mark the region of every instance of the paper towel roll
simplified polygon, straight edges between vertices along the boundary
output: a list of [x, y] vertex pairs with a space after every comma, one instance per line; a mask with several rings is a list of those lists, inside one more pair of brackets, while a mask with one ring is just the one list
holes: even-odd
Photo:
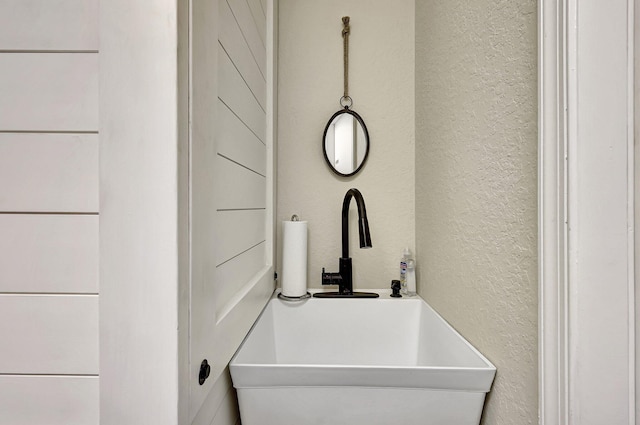
[[307, 221], [282, 221], [283, 234], [282, 263], [282, 295], [289, 297], [300, 297], [306, 295], [307, 291]]

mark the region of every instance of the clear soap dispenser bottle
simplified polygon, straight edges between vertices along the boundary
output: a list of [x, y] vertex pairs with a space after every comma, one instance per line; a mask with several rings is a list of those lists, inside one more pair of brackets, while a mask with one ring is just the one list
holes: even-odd
[[406, 281], [406, 296], [412, 297], [416, 295], [416, 279], [415, 264], [415, 260], [411, 258], [407, 260]]
[[411, 260], [411, 252], [407, 246], [403, 251], [402, 257], [400, 261], [400, 270], [401, 294], [407, 294], [407, 265], [409, 260]]

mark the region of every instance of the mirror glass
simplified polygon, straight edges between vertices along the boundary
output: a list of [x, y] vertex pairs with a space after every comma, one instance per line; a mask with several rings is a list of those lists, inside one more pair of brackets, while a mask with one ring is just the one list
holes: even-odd
[[346, 108], [339, 111], [331, 117], [325, 129], [323, 139], [323, 148], [325, 158], [328, 164], [334, 172], [342, 176], [351, 176], [357, 173], [361, 169], [365, 162], [368, 155], [369, 147], [369, 137], [367, 129], [361, 117], [352, 110]]

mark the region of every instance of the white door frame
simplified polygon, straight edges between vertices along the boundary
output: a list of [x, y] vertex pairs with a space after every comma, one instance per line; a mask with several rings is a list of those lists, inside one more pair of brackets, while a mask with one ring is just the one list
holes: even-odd
[[636, 408], [635, 355], [634, 212], [634, 0], [540, 0], [539, 5], [539, 402], [540, 425], [635, 424]]

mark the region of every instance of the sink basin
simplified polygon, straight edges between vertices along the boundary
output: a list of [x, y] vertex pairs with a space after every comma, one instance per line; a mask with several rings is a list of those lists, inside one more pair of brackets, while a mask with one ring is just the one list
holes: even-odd
[[372, 291], [381, 294], [377, 299], [326, 299], [312, 298], [299, 302], [288, 302], [272, 298], [231, 362], [230, 369], [234, 385], [238, 392], [243, 425], [334, 424], [479, 424], [486, 392], [490, 390], [497, 369], [451, 327], [420, 297], [392, 299], [387, 291]]

